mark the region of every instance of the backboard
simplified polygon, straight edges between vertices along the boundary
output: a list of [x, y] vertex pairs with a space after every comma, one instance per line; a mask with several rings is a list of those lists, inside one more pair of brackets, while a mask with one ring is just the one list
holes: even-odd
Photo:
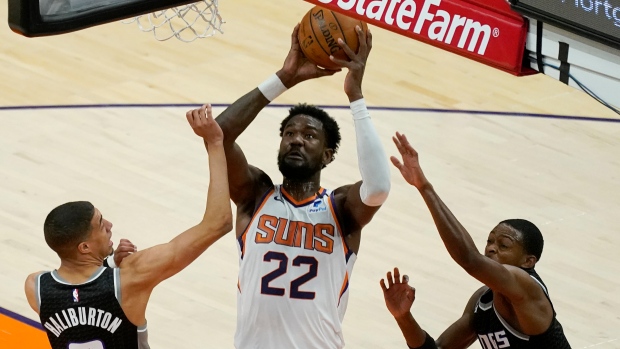
[[8, 0], [9, 12], [8, 20], [10, 28], [17, 33], [29, 37], [35, 37], [61, 34], [75, 31], [98, 25], [120, 20], [173, 7], [188, 4], [197, 0]]

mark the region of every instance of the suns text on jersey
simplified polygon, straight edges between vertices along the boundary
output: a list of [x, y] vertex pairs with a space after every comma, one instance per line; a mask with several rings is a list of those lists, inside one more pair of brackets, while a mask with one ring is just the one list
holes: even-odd
[[103, 310], [90, 307], [77, 307], [75, 308], [68, 308], [56, 313], [52, 316], [44, 323], [44, 327], [47, 329], [57, 337], [66, 329], [77, 326], [94, 326], [102, 328], [112, 333], [116, 331], [123, 321], [117, 317], [113, 318], [112, 314]]
[[329, 254], [333, 253], [335, 228], [333, 224], [318, 223], [316, 224], [300, 221], [294, 221], [269, 215], [261, 215], [259, 219], [255, 236], [255, 243], [269, 243], [273, 242], [277, 244], [293, 247], [303, 248], [307, 250], [314, 250]]

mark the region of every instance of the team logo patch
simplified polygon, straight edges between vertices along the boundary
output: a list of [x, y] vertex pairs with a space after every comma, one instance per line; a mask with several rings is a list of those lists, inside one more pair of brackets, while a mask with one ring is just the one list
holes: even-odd
[[321, 199], [317, 199], [317, 200], [313, 202], [313, 204], [308, 207], [308, 213], [317, 213], [327, 211], [327, 207], [325, 203]]
[[74, 288], [72, 293], [73, 297], [73, 302], [75, 303], [79, 302], [79, 295], [77, 287], [75, 290]]

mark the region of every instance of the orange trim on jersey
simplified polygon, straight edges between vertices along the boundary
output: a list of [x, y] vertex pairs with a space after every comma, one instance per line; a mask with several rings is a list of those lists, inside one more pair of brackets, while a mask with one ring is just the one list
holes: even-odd
[[333, 217], [336, 224], [336, 228], [338, 229], [339, 236], [341, 237], [343, 248], [344, 255], [347, 256], [349, 253], [349, 249], [344, 237], [344, 234], [340, 226], [339, 221], [332, 203], [331, 197], [328, 197], [328, 204], [330, 208]]
[[259, 206], [254, 213], [249, 223], [244, 231], [241, 236], [241, 237], [243, 244], [242, 251], [245, 252], [246, 240], [247, 234], [252, 224], [258, 213], [266, 203], [271, 196], [275, 189], [273, 187], [265, 196], [263, 200]]
[[345, 273], [345, 279], [344, 277], [343, 283], [341, 287], [340, 293], [339, 294], [338, 305], [340, 304], [340, 300], [342, 296], [348, 287], [348, 272]]
[[[280, 186], [280, 189], [283, 195], [284, 196], [285, 196], [287, 200], [291, 201], [294, 205], [299, 206], [312, 202], [317, 198], [317, 193], [312, 196], [308, 198], [304, 199], [300, 201], [295, 200], [289, 193], [287, 193], [283, 186]], [[320, 187], [318, 191], [320, 193], [324, 192], [324, 188]]]

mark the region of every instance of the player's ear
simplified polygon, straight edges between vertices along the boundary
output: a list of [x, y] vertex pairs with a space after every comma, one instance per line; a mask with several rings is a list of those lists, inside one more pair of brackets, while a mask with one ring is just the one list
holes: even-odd
[[84, 242], [80, 242], [77, 247], [78, 249], [78, 253], [81, 254], [86, 254], [92, 251], [90, 244], [86, 241], [82, 241]]
[[334, 150], [331, 148], [325, 148], [324, 152], [323, 153], [323, 158], [322, 162], [324, 168], [326, 166], [334, 160]]
[[536, 264], [537, 260], [536, 256], [532, 255], [526, 255], [525, 258], [525, 262], [520, 266], [523, 268], [529, 269], [534, 268], [535, 264]]

